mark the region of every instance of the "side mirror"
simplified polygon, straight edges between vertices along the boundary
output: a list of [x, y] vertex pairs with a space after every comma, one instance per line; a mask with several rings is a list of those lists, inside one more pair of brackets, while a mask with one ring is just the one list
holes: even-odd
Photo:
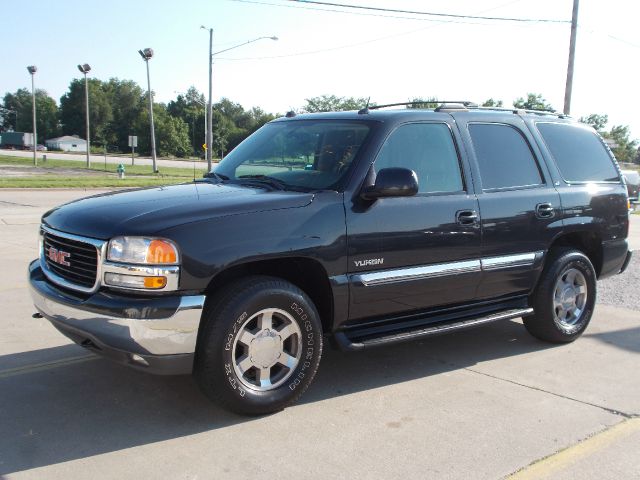
[[365, 186], [362, 190], [361, 197], [366, 200], [375, 200], [379, 198], [394, 197], [406, 197], [415, 195], [418, 191], [418, 181], [415, 171], [404, 168], [384, 168], [378, 172], [373, 186]]

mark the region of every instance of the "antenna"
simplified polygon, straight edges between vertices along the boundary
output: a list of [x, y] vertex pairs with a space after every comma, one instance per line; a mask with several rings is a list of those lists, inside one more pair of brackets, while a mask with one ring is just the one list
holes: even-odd
[[358, 111], [358, 114], [368, 114], [369, 112], [370, 96], [369, 96], [367, 100], [367, 102], [364, 108]]

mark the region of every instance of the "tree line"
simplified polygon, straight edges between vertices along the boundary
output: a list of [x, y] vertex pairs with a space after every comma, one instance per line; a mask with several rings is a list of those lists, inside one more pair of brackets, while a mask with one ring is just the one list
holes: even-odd
[[[89, 79], [89, 91], [91, 143], [97, 149], [107, 148], [111, 152], [128, 152], [128, 135], [138, 135], [138, 151], [142, 154], [150, 154], [148, 95], [135, 81], [112, 78], [107, 81]], [[204, 155], [206, 99], [196, 88], [192, 87], [167, 103], [157, 103], [153, 105], [157, 153], [161, 156], [187, 157]], [[44, 90], [36, 89], [37, 126], [39, 138], [46, 139], [64, 135], [77, 135], [84, 138], [85, 128], [84, 83], [83, 79], [73, 79], [58, 105]], [[263, 125], [279, 116], [255, 107], [247, 110], [241, 105], [224, 98], [213, 106], [213, 140], [214, 156], [222, 156]], [[578, 120], [595, 128], [606, 139], [610, 139], [613, 145], [612, 149], [618, 161], [640, 163], [639, 141], [631, 139], [629, 126], [613, 125], [609, 130], [607, 114], [593, 113]], [[31, 131], [32, 94], [26, 89], [20, 89], [13, 93], [5, 93], [3, 101], [4, 110], [0, 109], [0, 130]], [[322, 95], [306, 99], [304, 105], [297, 110], [301, 113], [355, 110], [374, 104], [365, 98]], [[529, 93], [513, 101], [512, 106], [519, 109], [557, 111], [541, 94]], [[409, 108], [435, 108], [438, 104], [434, 97], [418, 97], [412, 99]], [[491, 98], [481, 104], [485, 107], [504, 107], [504, 101]]]
[[[105, 148], [110, 152], [129, 152], [128, 135], [138, 135], [137, 151], [142, 154], [150, 154], [150, 138], [148, 100], [147, 94], [135, 81], [112, 78], [107, 81], [89, 79], [89, 101], [90, 137], [92, 148], [101, 151]], [[167, 103], [154, 102], [153, 109], [157, 153], [161, 156], [187, 157], [204, 155], [206, 102], [204, 96], [194, 86]], [[36, 90], [37, 128], [39, 143], [44, 144], [44, 140], [65, 135], [76, 135], [85, 139], [85, 87], [83, 79], [73, 79], [58, 105], [43, 89]], [[230, 150], [265, 123], [277, 117], [257, 107], [246, 110], [239, 104], [225, 98], [213, 105], [213, 137], [214, 155], [223, 154]], [[0, 131], [32, 132], [32, 96], [29, 90], [22, 88], [4, 95], [0, 111]]]

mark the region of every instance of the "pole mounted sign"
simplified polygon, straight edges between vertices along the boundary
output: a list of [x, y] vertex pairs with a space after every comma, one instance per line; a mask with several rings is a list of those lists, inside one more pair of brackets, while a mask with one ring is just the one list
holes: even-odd
[[138, 145], [138, 137], [133, 135], [129, 135], [131, 136], [128, 136], [128, 146], [131, 147], [132, 157], [132, 165], [134, 165], [134, 155], [135, 149]]

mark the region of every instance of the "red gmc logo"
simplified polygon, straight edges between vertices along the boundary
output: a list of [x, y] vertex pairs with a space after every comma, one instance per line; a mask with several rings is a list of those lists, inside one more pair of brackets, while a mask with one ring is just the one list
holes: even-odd
[[49, 259], [53, 262], [57, 263], [64, 266], [70, 266], [70, 264], [66, 259], [70, 257], [70, 253], [59, 250], [49, 246], [48, 255]]

